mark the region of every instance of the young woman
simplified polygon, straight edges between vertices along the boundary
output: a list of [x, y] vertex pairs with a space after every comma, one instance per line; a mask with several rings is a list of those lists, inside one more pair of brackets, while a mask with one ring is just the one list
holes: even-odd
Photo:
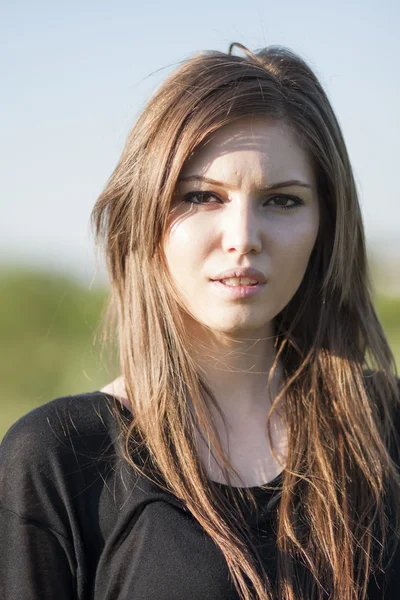
[[269, 47], [254, 54], [238, 44], [244, 55], [233, 55], [233, 43], [228, 53], [207, 51], [189, 58], [164, 83], [145, 108], [129, 136], [121, 158], [93, 212], [95, 231], [105, 250], [112, 285], [110, 322], [119, 344], [121, 376], [100, 391], [55, 399], [22, 418], [6, 435], [1, 450], [1, 599], [153, 600], [378, 599], [397, 599], [400, 582], [399, 510], [400, 496], [398, 433], [400, 429], [398, 384], [393, 357], [372, 305], [361, 216], [353, 176], [342, 134], [326, 95], [312, 71], [298, 56], [281, 47]]

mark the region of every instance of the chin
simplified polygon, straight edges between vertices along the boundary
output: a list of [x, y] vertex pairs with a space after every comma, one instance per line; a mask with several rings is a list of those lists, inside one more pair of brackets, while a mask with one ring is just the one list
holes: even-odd
[[230, 333], [240, 335], [248, 334], [262, 336], [272, 327], [270, 320], [262, 320], [253, 318], [253, 319], [230, 320], [223, 319], [218, 323], [214, 321], [207, 324], [211, 329], [223, 333]]

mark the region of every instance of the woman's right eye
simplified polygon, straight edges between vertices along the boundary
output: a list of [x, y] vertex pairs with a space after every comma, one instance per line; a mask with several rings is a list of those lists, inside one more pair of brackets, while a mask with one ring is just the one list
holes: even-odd
[[183, 197], [183, 201], [185, 202], [189, 202], [195, 204], [208, 204], [211, 203], [207, 201], [207, 199], [212, 198], [219, 199], [213, 193], [209, 192], [201, 191], [197, 191], [199, 192], [190, 192], [184, 195]]

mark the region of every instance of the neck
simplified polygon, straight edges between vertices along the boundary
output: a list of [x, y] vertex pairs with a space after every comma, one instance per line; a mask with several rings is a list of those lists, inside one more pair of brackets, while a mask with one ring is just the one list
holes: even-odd
[[[273, 479], [281, 471], [286, 459], [287, 445], [287, 432], [280, 404], [271, 416], [271, 433], [273, 445], [279, 460], [273, 454], [268, 435], [267, 423], [272, 404], [280, 389], [283, 378], [283, 369], [279, 361], [272, 375], [271, 370], [276, 358], [273, 331], [268, 329], [257, 333], [257, 337], [253, 332], [233, 337], [208, 331], [190, 332], [192, 356], [199, 370], [201, 376], [209, 386], [215, 397], [222, 416], [215, 406], [210, 405], [210, 409], [217, 431], [222, 450], [235, 470], [235, 474], [231, 476], [232, 484], [249, 486], [260, 485]], [[219, 462], [211, 451], [204, 435], [198, 434], [197, 439], [199, 454], [210, 479], [224, 483], [226, 475]], [[266, 385], [271, 374], [269, 390]]]
[[[242, 427], [244, 422], [256, 422], [260, 419], [264, 422], [273, 401], [279, 390], [282, 380], [282, 367], [279, 362], [271, 379], [269, 394], [267, 392], [267, 382], [276, 354], [273, 344], [273, 336], [271, 331], [266, 331], [263, 336], [257, 337], [253, 336], [236, 338], [213, 334], [206, 336], [203, 331], [200, 335], [191, 331], [191, 338], [192, 355], [201, 374], [211, 388], [225, 417], [234, 429]], [[127, 408], [131, 409], [126, 392], [122, 375], [101, 390], [118, 398]]]
[[278, 392], [282, 379], [282, 369], [279, 362], [271, 378], [269, 395], [267, 391], [267, 384], [271, 369], [276, 357], [272, 327], [270, 326], [256, 336], [252, 332], [233, 337], [219, 332], [191, 332], [191, 346], [194, 360], [199, 369], [200, 373], [210, 387], [216, 398], [219, 406], [233, 427], [238, 426], [245, 420], [255, 421], [268, 415], [272, 403]]
[[[191, 345], [193, 356], [201, 375], [210, 387], [222, 412], [223, 418], [214, 406], [210, 407], [222, 446], [224, 453], [228, 456], [239, 478], [233, 477], [232, 485], [259, 485], [273, 479], [282, 469], [282, 465], [272, 454], [266, 426], [271, 405], [279, 390], [282, 380], [282, 369], [279, 363], [271, 379], [269, 395], [267, 391], [268, 377], [276, 356], [272, 334], [252, 339], [244, 336], [240, 339], [230, 340], [226, 337], [208, 339], [195, 337]], [[279, 458], [285, 463], [287, 448], [287, 431], [279, 409], [272, 414], [271, 425], [271, 433], [274, 446]], [[197, 438], [199, 453], [210, 479], [225, 483], [225, 474], [200, 434]], [[117, 397], [129, 409], [123, 378], [121, 377], [102, 389]]]

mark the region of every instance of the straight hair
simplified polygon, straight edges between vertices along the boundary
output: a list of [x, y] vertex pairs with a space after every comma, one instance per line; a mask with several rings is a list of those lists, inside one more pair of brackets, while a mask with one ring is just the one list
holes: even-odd
[[[387, 569], [396, 548], [400, 520], [399, 503], [390, 500], [400, 498], [400, 478], [390, 448], [399, 446], [393, 417], [399, 403], [395, 362], [372, 302], [362, 218], [352, 170], [340, 127], [327, 97], [315, 74], [302, 58], [282, 46], [271, 46], [254, 53], [234, 42], [227, 53], [216, 51], [198, 52], [181, 63], [150, 99], [129, 135], [120, 160], [93, 208], [91, 219], [97, 241], [105, 253], [111, 284], [110, 302], [105, 321], [105, 340], [117, 340], [120, 367], [133, 417], [128, 422], [119, 415], [124, 459], [135, 469], [178, 497], [222, 552], [241, 600], [336, 598], [342, 600], [366, 599], [369, 577]], [[274, 319], [275, 362], [269, 375], [268, 387], [279, 360], [283, 366], [283, 384], [273, 403], [266, 425], [271, 445], [270, 421], [273, 410], [282, 410], [288, 431], [288, 452], [281, 488], [276, 491], [277, 581], [269, 581], [238, 503], [229, 501], [212, 486], [200, 461], [195, 434], [199, 432], [221, 465], [228, 481], [235, 471], [223, 450], [209, 409], [219, 404], [193, 361], [192, 343], [185, 331], [179, 297], [168, 274], [163, 248], [171, 204], [180, 172], [191, 153], [215, 131], [234, 120], [256, 115], [277, 118], [290, 126], [310, 156], [316, 174], [321, 212], [320, 228], [303, 281], [289, 303]], [[149, 459], [145, 468], [138, 458], [144, 450]], [[242, 50], [244, 56], [233, 55], [234, 46]], [[388, 513], [395, 524], [390, 529]]]

